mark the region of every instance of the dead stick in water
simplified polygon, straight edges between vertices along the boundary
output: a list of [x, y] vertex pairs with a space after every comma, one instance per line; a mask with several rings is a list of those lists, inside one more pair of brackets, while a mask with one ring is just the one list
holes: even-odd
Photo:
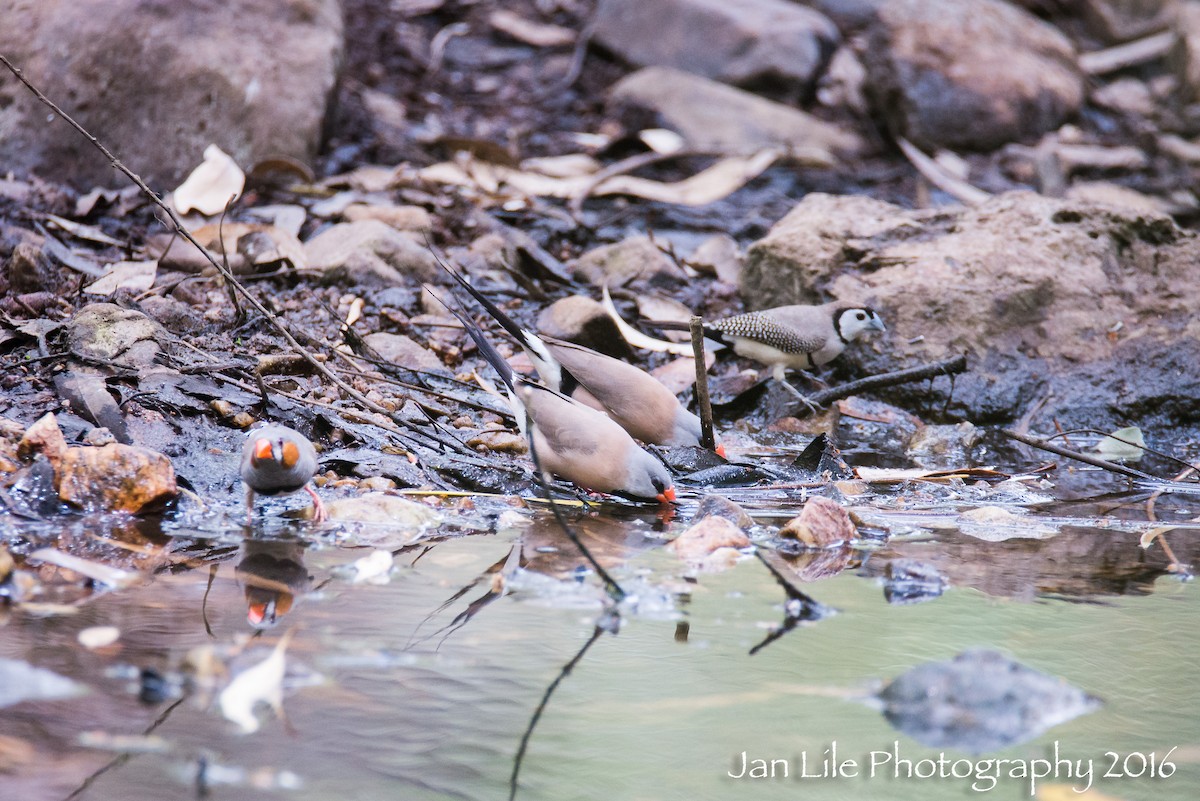
[[715, 440], [713, 428], [713, 416], [707, 382], [707, 367], [703, 342], [704, 338], [702, 320], [701, 316], [692, 316], [690, 320], [690, 332], [695, 362], [696, 384], [696, 398], [701, 424], [701, 447], [710, 450], [715, 450]]
[[1042, 450], [1132, 478], [1155, 481], [1161, 480], [1155, 477], [1137, 470], [1096, 457], [1051, 444], [1047, 442], [1010, 430], [1001, 429], [1000, 433], [1009, 438], [1038, 449]]
[[[825, 406], [833, 402], [861, 392], [928, 379], [943, 375], [952, 376], [966, 371], [966, 355], [962, 354], [953, 358], [902, 370], [870, 376], [819, 392], [807, 397], [814, 406]], [[797, 411], [797, 416], [803, 416], [808, 410], [803, 408]]]

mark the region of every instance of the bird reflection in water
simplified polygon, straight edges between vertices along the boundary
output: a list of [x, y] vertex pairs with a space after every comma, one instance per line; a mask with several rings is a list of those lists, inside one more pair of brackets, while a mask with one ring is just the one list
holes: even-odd
[[307, 594], [314, 578], [308, 573], [303, 561], [306, 544], [300, 541], [266, 541], [249, 539], [243, 542], [241, 559], [234, 572], [243, 587], [247, 609], [247, 621], [253, 628], [264, 629], [274, 626], [278, 620], [290, 612], [297, 598]]

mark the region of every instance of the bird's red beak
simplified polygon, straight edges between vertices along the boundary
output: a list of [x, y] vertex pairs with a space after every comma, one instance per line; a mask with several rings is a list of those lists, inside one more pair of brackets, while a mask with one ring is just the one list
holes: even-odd
[[676, 501], [676, 494], [673, 486], [667, 488], [661, 493], [659, 493], [656, 497], [659, 502], [664, 504]]
[[723, 458], [727, 458], [725, 448], [723, 444], [718, 444], [715, 449], [715, 453]]

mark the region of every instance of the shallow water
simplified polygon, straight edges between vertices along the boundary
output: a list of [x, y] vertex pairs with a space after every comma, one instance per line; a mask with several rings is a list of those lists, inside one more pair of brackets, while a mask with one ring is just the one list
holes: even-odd
[[[1120, 519], [1137, 520], [1141, 495], [1044, 506], [1041, 519], [1070, 522], [1044, 538], [987, 542], [953, 529], [917, 528], [932, 512], [953, 518], [952, 499], [974, 489], [927, 489], [933, 508], [912, 502], [917, 490], [874, 501], [875, 520], [910, 534], [887, 545], [844, 554], [837, 575], [797, 586], [838, 614], [799, 626], [751, 656], [749, 652], [784, 619], [782, 588], [758, 559], [747, 555], [732, 570], [694, 575], [659, 543], [652, 521], [599, 518], [576, 522], [600, 559], [638, 600], [622, 605], [620, 633], [600, 635], [554, 692], [528, 742], [518, 799], [845, 798], [924, 799], [1031, 796], [1031, 780], [1002, 775], [991, 791], [987, 758], [1027, 761], [1053, 755], [1092, 766], [1091, 787], [1117, 798], [1194, 799], [1200, 784], [1200, 647], [1195, 636], [1197, 587], [1165, 573], [1162, 549], [1141, 550]], [[4, 799], [76, 799], [130, 800], [196, 797], [200, 772], [210, 798], [492, 799], [506, 797], [522, 734], [548, 687], [592, 636], [604, 597], [594, 576], [575, 574], [579, 559], [543, 513], [532, 526], [444, 539], [403, 551], [387, 585], [350, 584], [338, 570], [367, 550], [295, 543], [288, 525], [272, 526], [274, 544], [239, 544], [233, 536], [169, 543], [176, 565], [127, 590], [98, 594], [64, 610], [12, 610], [0, 641], [0, 654], [83, 681], [91, 692], [82, 698], [24, 703], [0, 710], [0, 734], [30, 743], [37, 756], [0, 778]], [[918, 665], [989, 647], [1103, 699], [1104, 705], [1021, 744], [983, 755], [923, 746], [894, 728], [866, 698], [879, 686]], [[260, 731], [241, 735], [198, 690], [147, 705], [137, 699], [136, 669], [151, 668], [175, 677], [190, 649], [212, 645], [222, 654], [249, 634], [246, 594], [234, 568], [253, 552], [302, 563], [309, 588], [251, 648], [250, 664], [263, 659], [282, 631], [295, 632], [287, 653], [283, 722], [262, 706]], [[902, 556], [935, 563], [953, 582], [943, 597], [911, 605], [886, 604], [878, 577], [889, 560]], [[127, 756], [78, 745], [80, 731], [156, 735], [165, 751]], [[891, 762], [870, 766], [889, 752], [927, 771], [941, 752], [972, 778], [897, 776]], [[120, 627], [120, 645], [90, 653], [75, 640], [78, 631], [97, 624]], [[1112, 767], [1137, 772], [1169, 751], [1174, 774], [1164, 779], [1103, 777]], [[492, 594], [495, 573], [523, 541], [529, 563], [507, 580], [507, 595]], [[1193, 499], [1160, 499], [1159, 519], [1195, 518]], [[776, 769], [774, 778], [737, 778], [744, 754]], [[1170, 534], [1175, 553], [1188, 562], [1194, 530]], [[1035, 784], [1088, 785], [1060, 772]], [[831, 776], [824, 759], [834, 746], [844, 774]], [[476, 525], [495, 516], [472, 513]]]

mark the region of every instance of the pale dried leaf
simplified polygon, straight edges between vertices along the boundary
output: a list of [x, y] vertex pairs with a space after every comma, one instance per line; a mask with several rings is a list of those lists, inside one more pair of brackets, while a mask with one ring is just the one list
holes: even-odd
[[559, 47], [574, 44], [577, 35], [573, 30], [556, 25], [534, 22], [506, 9], [493, 11], [489, 18], [490, 24], [497, 30], [519, 41], [538, 47]]
[[1102, 457], [1111, 461], [1139, 461], [1144, 454], [1145, 440], [1142, 432], [1138, 427], [1134, 426], [1116, 430], [1101, 440], [1097, 445], [1095, 449]]
[[543, 175], [558, 178], [568, 178], [593, 175], [601, 169], [602, 165], [594, 158], [585, 154], [570, 154], [561, 156], [528, 158], [521, 162], [521, 168], [526, 171], [539, 173]]
[[111, 295], [119, 289], [126, 289], [136, 292], [144, 292], [153, 286], [157, 273], [158, 263], [157, 259], [147, 261], [123, 261], [107, 265], [107, 271], [101, 278], [84, 288], [85, 293], [104, 296]]
[[679, 182], [665, 183], [629, 176], [617, 176], [603, 182], [592, 191], [594, 195], [628, 194], [645, 199], [688, 206], [702, 206], [725, 198], [762, 173], [780, 157], [781, 151], [769, 147], [749, 156], [726, 158], [690, 177]]
[[624, 340], [633, 347], [656, 352], [665, 352], [681, 356], [693, 356], [693, 351], [690, 343], [675, 343], [653, 338], [635, 329], [625, 322], [616, 309], [606, 286], [602, 290], [602, 304], [605, 310], [616, 325]]
[[245, 175], [232, 158], [215, 145], [210, 145], [205, 149], [203, 161], [174, 192], [173, 203], [178, 213], [185, 214], [195, 211], [207, 216], [221, 213], [230, 201], [240, 196], [245, 186]]
[[102, 244], [117, 246], [123, 246], [127, 244], [105, 234], [97, 227], [80, 223], [51, 214], [46, 214], [45, 217], [52, 225], [77, 238]]
[[679, 152], [686, 146], [686, 141], [683, 136], [672, 130], [660, 128], [646, 129], [638, 133], [638, 138], [655, 153], [664, 154], [671, 154]]

